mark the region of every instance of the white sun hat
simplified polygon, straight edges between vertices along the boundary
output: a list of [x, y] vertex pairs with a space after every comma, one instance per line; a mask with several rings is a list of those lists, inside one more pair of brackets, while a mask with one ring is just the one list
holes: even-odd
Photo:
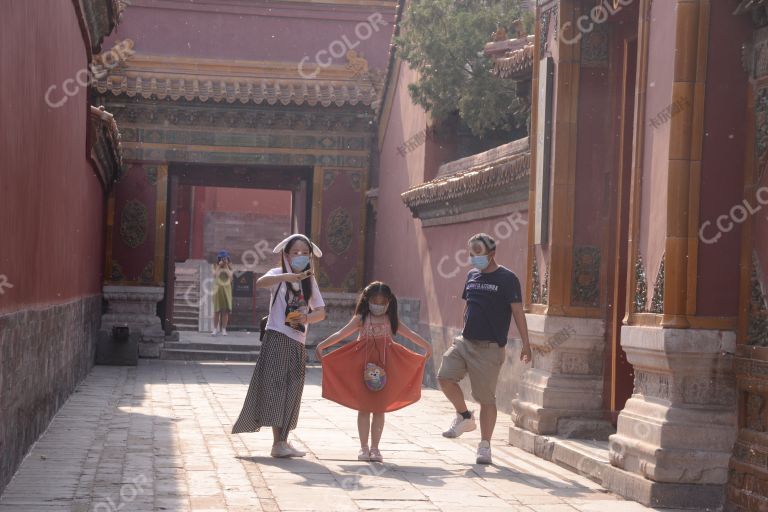
[[306, 235], [300, 234], [292, 234], [280, 242], [274, 247], [273, 252], [276, 254], [282, 252], [287, 245], [291, 240], [295, 238], [299, 238], [307, 243], [311, 247], [313, 255], [317, 257], [322, 257], [322, 252], [318, 246], [312, 242]]

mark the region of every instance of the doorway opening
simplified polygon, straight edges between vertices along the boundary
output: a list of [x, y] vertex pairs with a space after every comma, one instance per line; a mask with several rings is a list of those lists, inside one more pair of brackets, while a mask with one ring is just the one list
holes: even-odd
[[218, 252], [224, 250], [229, 253], [234, 271], [232, 287], [233, 303], [228, 329], [234, 331], [258, 331], [260, 318], [268, 309], [269, 291], [255, 289], [255, 281], [276, 264], [276, 259], [270, 249], [291, 232], [304, 232], [311, 224], [311, 192], [312, 168], [304, 167], [246, 166], [220, 166], [196, 164], [172, 164], [169, 168], [167, 204], [167, 221], [165, 285], [165, 298], [159, 305], [165, 333], [175, 331], [210, 332], [213, 326], [213, 296], [215, 289], [214, 266]]

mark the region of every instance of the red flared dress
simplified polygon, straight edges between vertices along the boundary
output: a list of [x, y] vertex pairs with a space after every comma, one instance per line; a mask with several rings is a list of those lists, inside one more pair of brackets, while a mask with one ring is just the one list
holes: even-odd
[[[330, 353], [322, 359], [322, 397], [359, 411], [377, 413], [394, 411], [414, 403], [420, 399], [423, 376], [426, 358], [393, 341], [389, 323], [373, 323], [366, 321], [357, 340]], [[386, 386], [378, 391], [372, 391], [365, 385], [363, 376], [364, 368], [368, 362], [372, 362], [385, 369], [387, 376]]]

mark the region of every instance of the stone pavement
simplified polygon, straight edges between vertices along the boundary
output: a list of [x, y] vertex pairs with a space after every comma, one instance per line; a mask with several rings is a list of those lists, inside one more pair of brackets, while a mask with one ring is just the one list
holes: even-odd
[[0, 512], [170, 511], [399, 510], [570, 512], [632, 512], [652, 509], [613, 496], [591, 481], [506, 444], [507, 422], [502, 414], [493, 445], [495, 465], [490, 467], [473, 464], [479, 430], [452, 441], [439, 435], [451, 420], [451, 408], [438, 390], [425, 389], [421, 402], [388, 415], [381, 447], [385, 460], [384, 464], [357, 462], [356, 412], [320, 398], [320, 369], [310, 368], [298, 430], [292, 432], [292, 442], [310, 452], [305, 459], [271, 459], [271, 431], [231, 436], [230, 428], [240, 410], [254, 365], [237, 363], [211, 363], [141, 360], [138, 367], [96, 367], [55, 417], [0, 498]]

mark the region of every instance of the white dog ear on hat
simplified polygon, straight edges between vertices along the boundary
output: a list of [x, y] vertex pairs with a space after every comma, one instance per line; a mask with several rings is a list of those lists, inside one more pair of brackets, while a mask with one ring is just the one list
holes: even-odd
[[311, 248], [313, 255], [317, 257], [322, 257], [322, 252], [318, 246], [309, 240], [309, 238], [302, 234], [292, 234], [280, 242], [274, 247], [273, 252], [276, 254], [282, 252], [290, 241], [295, 238], [299, 238], [306, 242]]

